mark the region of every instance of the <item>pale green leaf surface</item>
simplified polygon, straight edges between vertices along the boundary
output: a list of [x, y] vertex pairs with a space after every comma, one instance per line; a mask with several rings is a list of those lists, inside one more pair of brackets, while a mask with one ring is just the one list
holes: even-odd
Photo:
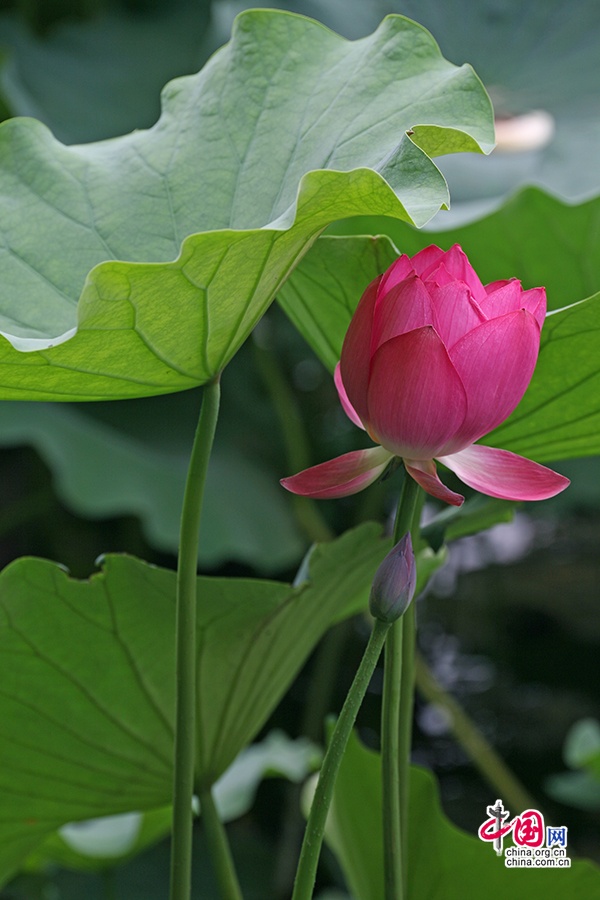
[[[598, 325], [600, 310], [600, 294], [587, 295], [600, 287], [600, 198], [571, 208], [537, 190], [523, 192], [476, 226], [467, 226], [446, 232], [424, 234], [377, 219], [362, 220], [354, 227], [385, 228], [402, 251], [411, 255], [433, 242], [445, 249], [459, 242], [485, 283], [504, 277], [519, 277], [525, 287], [547, 286], [550, 311], [542, 330], [541, 349], [533, 379], [521, 403], [507, 421], [481, 441], [545, 462], [600, 453], [600, 332]], [[345, 245], [341, 237], [320, 237], [278, 296], [283, 307], [330, 371], [339, 358], [344, 335], [353, 311], [367, 283], [384, 269], [382, 252], [391, 252], [387, 238], [354, 237]], [[337, 296], [330, 287], [334, 276], [338, 283]]]
[[216, 54], [199, 74], [171, 82], [163, 91], [163, 114], [153, 129], [94, 144], [65, 147], [35, 120], [13, 119], [0, 125], [0, 189], [5, 197], [1, 233], [6, 250], [0, 259], [0, 330], [7, 340], [0, 345], [1, 395], [8, 399], [103, 399], [164, 393], [204, 383], [221, 370], [252, 329], [285, 278], [321, 230], [336, 219], [368, 213], [398, 217], [423, 225], [448, 199], [444, 180], [426, 153], [491, 148], [490, 103], [473, 71], [446, 63], [428, 32], [401, 17], [387, 17], [374, 35], [355, 42], [346, 41], [311, 20], [278, 12], [256, 11], [238, 17], [231, 42]]
[[268, 777], [282, 777], [294, 783], [299, 783], [318, 767], [321, 761], [321, 750], [307, 739], [302, 737], [293, 740], [280, 731], [271, 731], [263, 740], [252, 745], [241, 751], [232, 764], [214, 785], [213, 795], [221, 820], [226, 822], [242, 816], [252, 808], [258, 786], [262, 780]]
[[600, 781], [585, 771], [564, 772], [548, 776], [544, 782], [544, 788], [547, 794], [554, 800], [564, 805], [596, 813], [600, 810]]
[[[488, 844], [454, 826], [442, 812], [436, 783], [431, 773], [412, 765], [410, 776], [408, 871], [409, 894], [422, 900], [436, 900], [447, 897], [484, 897], [499, 900], [510, 897], [516, 900], [563, 900], [564, 896], [595, 897], [600, 891], [600, 869], [586, 860], [574, 860], [571, 869], [509, 871]], [[326, 831], [326, 839], [341, 865], [354, 896], [363, 900], [380, 900], [383, 896], [383, 851], [380, 764], [379, 754], [366, 749], [354, 735], [342, 760]], [[486, 819], [486, 810], [482, 805], [481, 822]]]
[[[86, 581], [74, 581], [56, 563], [28, 558], [11, 563], [0, 575], [0, 877], [3, 881], [46, 836], [67, 822], [138, 810], [154, 810], [169, 803], [171, 793], [175, 573], [123, 556], [106, 557], [101, 571]], [[371, 524], [356, 529], [330, 544], [317, 546], [310, 562], [310, 580], [295, 588], [280, 582], [202, 578], [198, 579], [198, 777], [214, 783], [260, 728], [325, 630], [334, 622], [365, 608], [369, 585], [376, 567], [389, 548], [389, 541], [380, 539], [380, 528]]]
[[600, 723], [594, 718], [583, 718], [574, 723], [566, 736], [563, 751], [565, 762], [572, 768], [595, 768], [600, 776], [600, 768], [597, 763], [600, 752]]
[[68, 824], [46, 838], [25, 861], [19, 869], [27, 871], [42, 871], [48, 869], [49, 864], [75, 870], [92, 872], [114, 867], [139, 854], [166, 836], [171, 830], [172, 812], [171, 806], [145, 812], [131, 812]]
[[570, 729], [564, 741], [563, 756], [566, 764], [577, 771], [560, 772], [545, 779], [544, 787], [551, 797], [568, 806], [595, 812], [600, 808], [600, 724], [594, 717], [577, 720]]

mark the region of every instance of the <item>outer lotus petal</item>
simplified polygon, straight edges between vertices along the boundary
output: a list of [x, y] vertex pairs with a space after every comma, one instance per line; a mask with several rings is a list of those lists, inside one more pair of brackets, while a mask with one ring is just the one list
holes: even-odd
[[338, 363], [335, 368], [334, 373], [334, 381], [342, 407], [350, 420], [358, 427], [364, 430], [365, 426], [364, 426], [349, 400], [342, 380], [341, 374], [340, 363]]
[[434, 314], [431, 299], [427, 289], [419, 277], [412, 275], [391, 289], [383, 296], [378, 299], [375, 310], [372, 335], [371, 352], [372, 358], [378, 348], [389, 339], [427, 325], [434, 325]]
[[448, 489], [440, 480], [438, 476], [435, 464], [433, 460], [418, 460], [404, 459], [405, 468], [414, 480], [428, 493], [438, 499], [456, 506], [460, 506], [465, 501], [463, 496]]
[[569, 479], [540, 464], [505, 450], [479, 445], [473, 445], [448, 457], [440, 457], [439, 461], [457, 474], [460, 479], [473, 488], [487, 495], [498, 498], [519, 501], [547, 499], [559, 493], [569, 485]]
[[348, 397], [359, 418], [363, 421], [368, 421], [367, 393], [370, 368], [370, 353], [373, 317], [378, 288], [382, 276], [370, 283], [363, 294], [351, 321], [343, 343], [340, 364], [341, 377]]
[[400, 283], [406, 278], [415, 275], [415, 271], [413, 261], [407, 255], [403, 254], [386, 270], [381, 279], [378, 292], [378, 297], [382, 296], [392, 288]]
[[461, 381], [440, 338], [433, 327], [427, 326], [389, 340], [379, 348], [373, 358], [368, 397], [368, 418], [370, 435], [395, 455], [414, 459], [430, 459], [444, 448], [461, 426], [467, 409], [467, 397]]
[[464, 282], [454, 282], [443, 286], [429, 284], [428, 290], [432, 300], [434, 309], [434, 326], [448, 350], [462, 337], [485, 321], [486, 317], [473, 297], [469, 288]]
[[308, 469], [304, 470], [296, 475], [282, 479], [280, 483], [289, 491], [293, 493], [318, 499], [339, 498], [359, 492], [375, 481], [383, 472], [392, 457], [391, 453], [379, 446], [363, 450], [354, 451]]
[[542, 287], [527, 290], [523, 292], [522, 299], [522, 306], [534, 315], [541, 329], [543, 326], [546, 315], [547, 305], [546, 290]]
[[532, 315], [523, 309], [485, 322], [459, 340], [449, 351], [449, 355], [464, 385], [468, 400], [466, 416], [453, 441], [436, 456], [454, 453], [469, 445], [501, 423], [515, 408], [521, 399], [531, 379], [536, 363], [539, 350], [540, 332], [538, 324]]

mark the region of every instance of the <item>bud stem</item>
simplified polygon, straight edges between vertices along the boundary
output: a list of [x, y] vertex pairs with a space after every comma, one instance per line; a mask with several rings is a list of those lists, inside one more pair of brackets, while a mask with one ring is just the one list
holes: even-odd
[[322, 765], [305, 832], [293, 892], [292, 900], [310, 900], [313, 894], [316, 872], [323, 839], [326, 821], [333, 794], [336, 777], [358, 712], [390, 629], [390, 624], [375, 620], [372, 632], [359, 667], [336, 724]]
[[[392, 625], [386, 639], [381, 734], [382, 760], [385, 900], [402, 900], [406, 895], [408, 794], [414, 674], [415, 612], [413, 601], [403, 617]], [[416, 513], [420, 506], [417, 502], [420, 491], [416, 482], [405, 472], [395, 523], [393, 542], [399, 541], [404, 534], [419, 527]]]

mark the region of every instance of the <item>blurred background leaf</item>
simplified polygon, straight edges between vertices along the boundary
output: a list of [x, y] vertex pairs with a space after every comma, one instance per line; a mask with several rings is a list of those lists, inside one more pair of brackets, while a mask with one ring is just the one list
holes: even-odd
[[549, 795], [560, 802], [581, 809], [596, 812], [600, 809], [600, 724], [596, 719], [586, 718], [574, 723], [566, 736], [563, 750], [564, 760], [572, 771], [552, 775], [546, 780], [545, 787]]
[[[91, 407], [17, 402], [0, 404], [0, 446], [32, 445], [52, 472], [54, 489], [61, 502], [78, 515], [92, 519], [125, 516], [138, 516], [148, 542], [161, 553], [177, 555], [181, 506], [194, 425], [202, 399], [198, 392], [188, 392], [172, 397]], [[279, 572], [295, 564], [305, 546], [285, 497], [266, 459], [241, 438], [236, 442], [225, 434], [217, 443], [211, 463], [205, 501], [203, 538], [199, 548], [199, 562], [210, 569], [234, 559], [263, 572]], [[243, 415], [238, 404], [248, 398], [241, 394], [228, 413], [239, 425]]]

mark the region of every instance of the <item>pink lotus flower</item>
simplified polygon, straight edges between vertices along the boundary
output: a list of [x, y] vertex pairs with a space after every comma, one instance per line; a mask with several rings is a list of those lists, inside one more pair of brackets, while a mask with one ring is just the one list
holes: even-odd
[[514, 453], [474, 443], [505, 420], [520, 402], [535, 369], [546, 308], [545, 288], [523, 290], [518, 279], [502, 280], [483, 286], [461, 248], [457, 244], [446, 252], [432, 245], [410, 258], [404, 254], [366, 288], [349, 327], [334, 378], [342, 406], [353, 423], [366, 430], [378, 447], [351, 452], [282, 480], [282, 485], [293, 493], [318, 498], [334, 498], [356, 493], [377, 480], [393, 457], [402, 457], [407, 471], [427, 493], [454, 505], [461, 505], [465, 499], [439, 481], [435, 458], [474, 489], [494, 497], [513, 500], [541, 500], [555, 495], [567, 487], [570, 480], [549, 469]]

